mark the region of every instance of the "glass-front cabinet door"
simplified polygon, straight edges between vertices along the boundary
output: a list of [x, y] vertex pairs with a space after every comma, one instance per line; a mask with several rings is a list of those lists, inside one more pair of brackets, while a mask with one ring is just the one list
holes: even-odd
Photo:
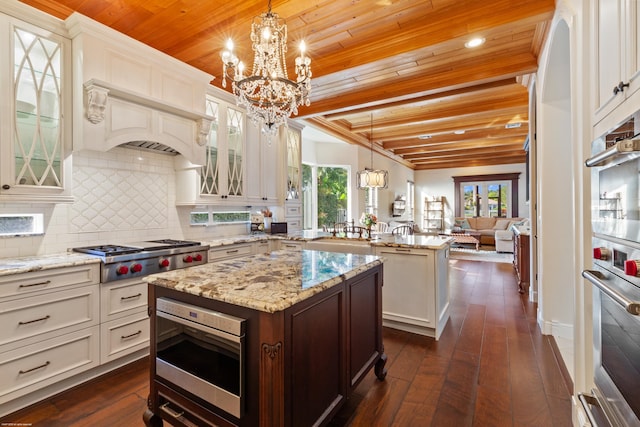
[[219, 201], [237, 201], [244, 197], [245, 179], [244, 155], [245, 151], [245, 116], [243, 111], [233, 108], [228, 104], [211, 96], [206, 97], [206, 113], [211, 121], [211, 126], [206, 147], [206, 158], [205, 163], [201, 169], [199, 188], [200, 198], [199, 203], [205, 203]]
[[302, 165], [301, 160], [301, 132], [297, 129], [290, 127], [286, 128], [286, 148], [287, 158], [286, 165], [287, 181], [286, 200], [300, 200], [301, 182], [301, 169]]
[[69, 70], [70, 41], [65, 38], [10, 18], [6, 18], [0, 15], [0, 19], [4, 19], [2, 45], [11, 46], [12, 53], [9, 73], [0, 73], [2, 77], [3, 94], [8, 94], [12, 102], [9, 109], [2, 108], [0, 118], [2, 124], [2, 159], [0, 164], [2, 180], [0, 193], [3, 199], [62, 202], [71, 200], [70, 195], [70, 177], [71, 130], [68, 124], [70, 112], [69, 80], [65, 73]]

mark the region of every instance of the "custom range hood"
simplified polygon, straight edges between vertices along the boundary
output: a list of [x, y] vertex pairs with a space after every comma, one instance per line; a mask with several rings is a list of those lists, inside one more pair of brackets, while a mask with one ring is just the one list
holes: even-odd
[[80, 14], [75, 12], [64, 21], [72, 38], [73, 64], [73, 138], [74, 150], [87, 150], [106, 151], [119, 146], [174, 155], [180, 154], [193, 164], [202, 163], [212, 118], [205, 114], [206, 97], [211, 88], [212, 75], [208, 74]]

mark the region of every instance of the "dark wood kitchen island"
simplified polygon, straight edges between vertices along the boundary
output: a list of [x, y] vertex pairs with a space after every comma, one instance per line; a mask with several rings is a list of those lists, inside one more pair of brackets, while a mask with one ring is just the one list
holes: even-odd
[[[142, 417], [148, 426], [161, 426], [164, 419], [173, 425], [301, 426], [324, 425], [329, 422], [359, 383], [372, 368], [381, 381], [386, 375], [382, 336], [382, 293], [383, 261], [375, 256], [304, 250], [300, 251], [277, 251], [148, 276], [149, 311], [151, 318], [151, 355], [149, 408]], [[239, 385], [224, 386], [220, 393], [230, 395], [233, 404], [223, 411], [224, 405], [213, 404], [215, 394], [192, 389], [181, 382], [183, 377], [213, 378], [204, 381], [225, 383], [225, 378], [216, 379], [208, 367], [218, 363], [207, 357], [198, 369], [188, 369], [179, 376], [164, 375], [163, 337], [169, 329], [163, 329], [163, 304], [168, 301], [191, 307], [186, 317], [205, 317], [199, 312], [216, 313], [242, 320], [243, 337], [239, 347], [229, 346], [231, 356], [222, 376], [239, 377]], [[192, 346], [189, 354], [196, 358], [197, 346]]]

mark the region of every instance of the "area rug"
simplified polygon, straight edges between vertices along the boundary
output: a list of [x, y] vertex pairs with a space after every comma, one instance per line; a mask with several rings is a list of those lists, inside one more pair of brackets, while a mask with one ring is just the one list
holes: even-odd
[[477, 250], [471, 248], [457, 247], [451, 247], [450, 254], [450, 259], [456, 259], [478, 261], [506, 263], [513, 263], [513, 253], [498, 253], [492, 248], [481, 248]]

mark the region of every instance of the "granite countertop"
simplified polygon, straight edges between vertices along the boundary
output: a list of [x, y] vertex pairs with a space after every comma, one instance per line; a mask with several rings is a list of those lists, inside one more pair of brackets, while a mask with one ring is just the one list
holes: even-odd
[[278, 312], [342, 282], [383, 262], [379, 257], [370, 255], [360, 255], [315, 251], [291, 251], [284, 250], [245, 257], [147, 276], [144, 280], [153, 285], [169, 288], [204, 297], [270, 313]]
[[10, 275], [37, 271], [88, 264], [99, 263], [100, 259], [94, 256], [80, 253], [70, 252], [65, 253], [9, 258], [0, 258], [0, 276]]
[[[317, 231], [313, 230], [305, 230], [300, 232], [291, 233], [287, 235], [282, 235], [274, 236], [274, 238], [298, 241], [318, 241], [316, 240], [329, 241], [334, 240], [344, 242], [367, 244], [374, 246], [394, 247], [418, 249], [430, 249], [434, 250], [443, 249], [450, 245], [454, 239], [449, 236], [427, 235], [415, 235], [407, 236], [393, 235], [389, 233], [378, 233], [374, 232], [371, 239], [367, 238], [349, 237], [339, 234], [335, 236], [330, 232]], [[241, 236], [237, 237], [230, 237], [226, 239], [221, 239], [226, 245], [247, 241]], [[262, 239], [269, 239], [272, 235], [263, 235]]]

